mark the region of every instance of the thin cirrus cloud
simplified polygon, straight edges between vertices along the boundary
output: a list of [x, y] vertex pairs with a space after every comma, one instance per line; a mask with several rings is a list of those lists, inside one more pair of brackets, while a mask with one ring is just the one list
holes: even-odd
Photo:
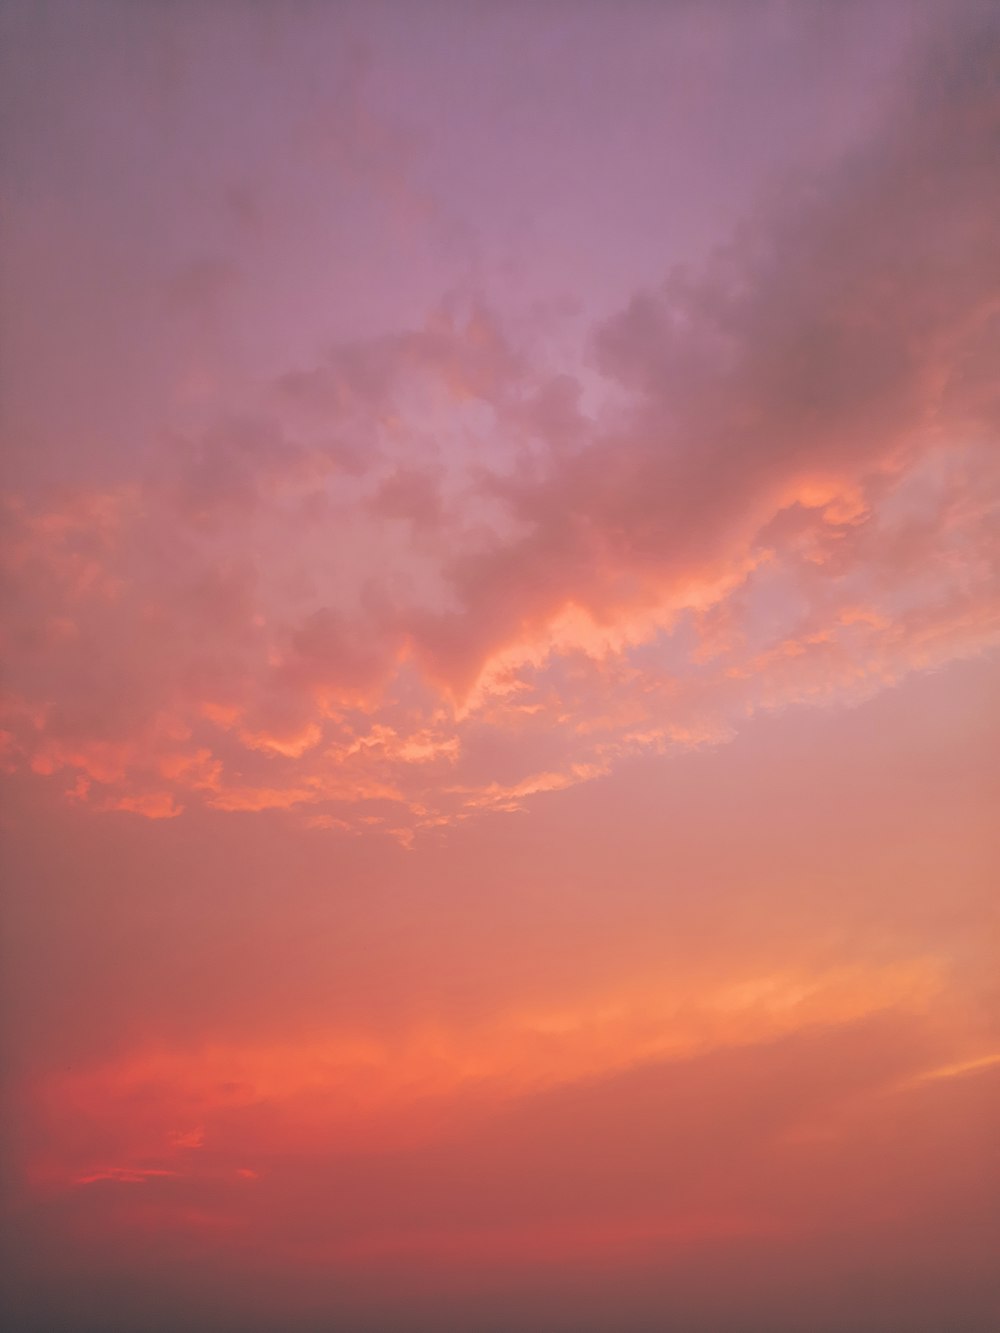
[[996, 1324], [997, 981], [995, 796], [1000, 275], [996, 16], [989, 5], [151, 6], [8, 5], [0, 380], [3, 439], [3, 948], [5, 1238], [18, 1328], [524, 1329], [983, 1333]]

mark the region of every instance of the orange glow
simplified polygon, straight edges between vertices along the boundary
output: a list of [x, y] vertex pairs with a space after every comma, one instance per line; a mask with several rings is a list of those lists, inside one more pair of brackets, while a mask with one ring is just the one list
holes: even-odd
[[1000, 1122], [1000, 934], [997, 929], [1000, 598], [999, 18], [984, 0], [882, 0], [876, 5], [381, 3], [211, 5], [7, 0], [0, 7], [0, 448], [0, 880], [4, 1326], [21, 1333], [993, 1333], [1000, 1325], [997, 1126]]

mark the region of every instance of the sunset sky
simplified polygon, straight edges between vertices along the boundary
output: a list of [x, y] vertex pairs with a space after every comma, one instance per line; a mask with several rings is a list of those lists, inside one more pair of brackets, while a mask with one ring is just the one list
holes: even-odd
[[1000, 1321], [1000, 6], [992, 0], [372, 0], [1, 0], [0, 17], [0, 416], [2, 440], [2, 830], [3, 1244], [15, 1333], [993, 1333]]

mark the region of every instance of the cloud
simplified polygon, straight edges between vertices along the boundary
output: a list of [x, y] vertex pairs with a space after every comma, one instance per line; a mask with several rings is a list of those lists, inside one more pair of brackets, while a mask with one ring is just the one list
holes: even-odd
[[[779, 1038], [638, 1065], [499, 1098], [433, 1106], [406, 1099], [385, 1116], [368, 1107], [364, 1142], [345, 1132], [306, 1083], [290, 1088], [280, 1064], [270, 1071], [277, 1098], [237, 1083], [216, 1084], [204, 1134], [172, 1132], [142, 1149], [142, 1130], [105, 1103], [86, 1108], [95, 1131], [127, 1155], [60, 1181], [50, 1176], [24, 1221], [29, 1229], [43, 1226], [79, 1257], [115, 1242], [114, 1274], [141, 1282], [153, 1257], [195, 1244], [226, 1272], [227, 1256], [237, 1254], [268, 1278], [265, 1306], [284, 1303], [286, 1319], [334, 1283], [337, 1310], [357, 1297], [386, 1329], [421, 1318], [427, 1301], [440, 1314], [441, 1293], [465, 1282], [478, 1293], [499, 1283], [528, 1327], [546, 1327], [535, 1284], [559, 1283], [566, 1264], [587, 1263], [577, 1312], [585, 1325], [590, 1291], [607, 1293], [635, 1327], [654, 1312], [696, 1313], [717, 1328], [744, 1327], [748, 1299], [781, 1327], [798, 1327], [820, 1288], [849, 1310], [852, 1298], [836, 1292], [867, 1255], [868, 1299], [886, 1314], [866, 1327], [933, 1327], [943, 1302], [966, 1299], [984, 1320], [989, 1314], [990, 1140], [997, 1095], [995, 1066], [982, 1066], [948, 1079], [923, 1078], [947, 1050], [931, 1026], [891, 1009], [851, 1022], [805, 1028]], [[151, 1066], [126, 1103], [155, 1118], [176, 1093]], [[938, 1288], [926, 1322], [912, 1301], [912, 1282], [925, 1265]], [[724, 1295], [714, 1277], [721, 1262], [728, 1276]], [[99, 1110], [112, 1113], [111, 1135], [101, 1125]], [[31, 1267], [18, 1280], [31, 1287]]]
[[[11, 503], [4, 559], [10, 611], [7, 723], [11, 752], [40, 774], [63, 774], [79, 800], [158, 817], [202, 800], [217, 809], [308, 808], [313, 827], [381, 824], [406, 835], [596, 776], [636, 750], [717, 743], [751, 713], [805, 703], [851, 703], [915, 671], [982, 650], [997, 640], [998, 401], [990, 368], [1000, 360], [1000, 267], [991, 223], [1000, 210], [1000, 131], [989, 72], [998, 34], [990, 22], [971, 35], [961, 27], [919, 67], [878, 132], [831, 169], [782, 182], [700, 273], [678, 267], [592, 330], [593, 369], [548, 366], [527, 337], [519, 345], [483, 305], [446, 302], [420, 328], [333, 347], [316, 365], [280, 374], [260, 408], [166, 443], [140, 480]], [[517, 738], [518, 762], [490, 767], [506, 738]], [[217, 269], [194, 266], [183, 281], [216, 286]]]

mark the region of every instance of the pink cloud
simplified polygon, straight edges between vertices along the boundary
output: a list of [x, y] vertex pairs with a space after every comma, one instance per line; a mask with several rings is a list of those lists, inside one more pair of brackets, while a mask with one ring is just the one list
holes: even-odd
[[[418, 329], [337, 346], [314, 367], [279, 376], [266, 407], [164, 445], [142, 481], [9, 505], [11, 749], [39, 773], [77, 775], [108, 788], [104, 805], [159, 814], [202, 799], [221, 809], [318, 806], [313, 815], [349, 820], [345, 782], [357, 781], [361, 801], [389, 800], [410, 829], [587, 779], [632, 751], [725, 738], [749, 712], [807, 702], [853, 701], [912, 672], [981, 650], [997, 638], [995, 400], [985, 368], [996, 353], [1000, 283], [991, 220], [997, 198], [991, 92], [981, 63], [958, 41], [932, 90], [916, 80], [873, 137], [825, 174], [788, 184], [699, 274], [678, 268], [597, 326], [592, 337], [607, 402], [584, 411], [578, 369], [534, 368], [530, 335], [520, 347], [483, 305], [447, 302]], [[495, 727], [523, 738], [520, 772], [484, 769], [482, 735]], [[365, 735], [392, 733], [394, 746], [369, 746]]]

